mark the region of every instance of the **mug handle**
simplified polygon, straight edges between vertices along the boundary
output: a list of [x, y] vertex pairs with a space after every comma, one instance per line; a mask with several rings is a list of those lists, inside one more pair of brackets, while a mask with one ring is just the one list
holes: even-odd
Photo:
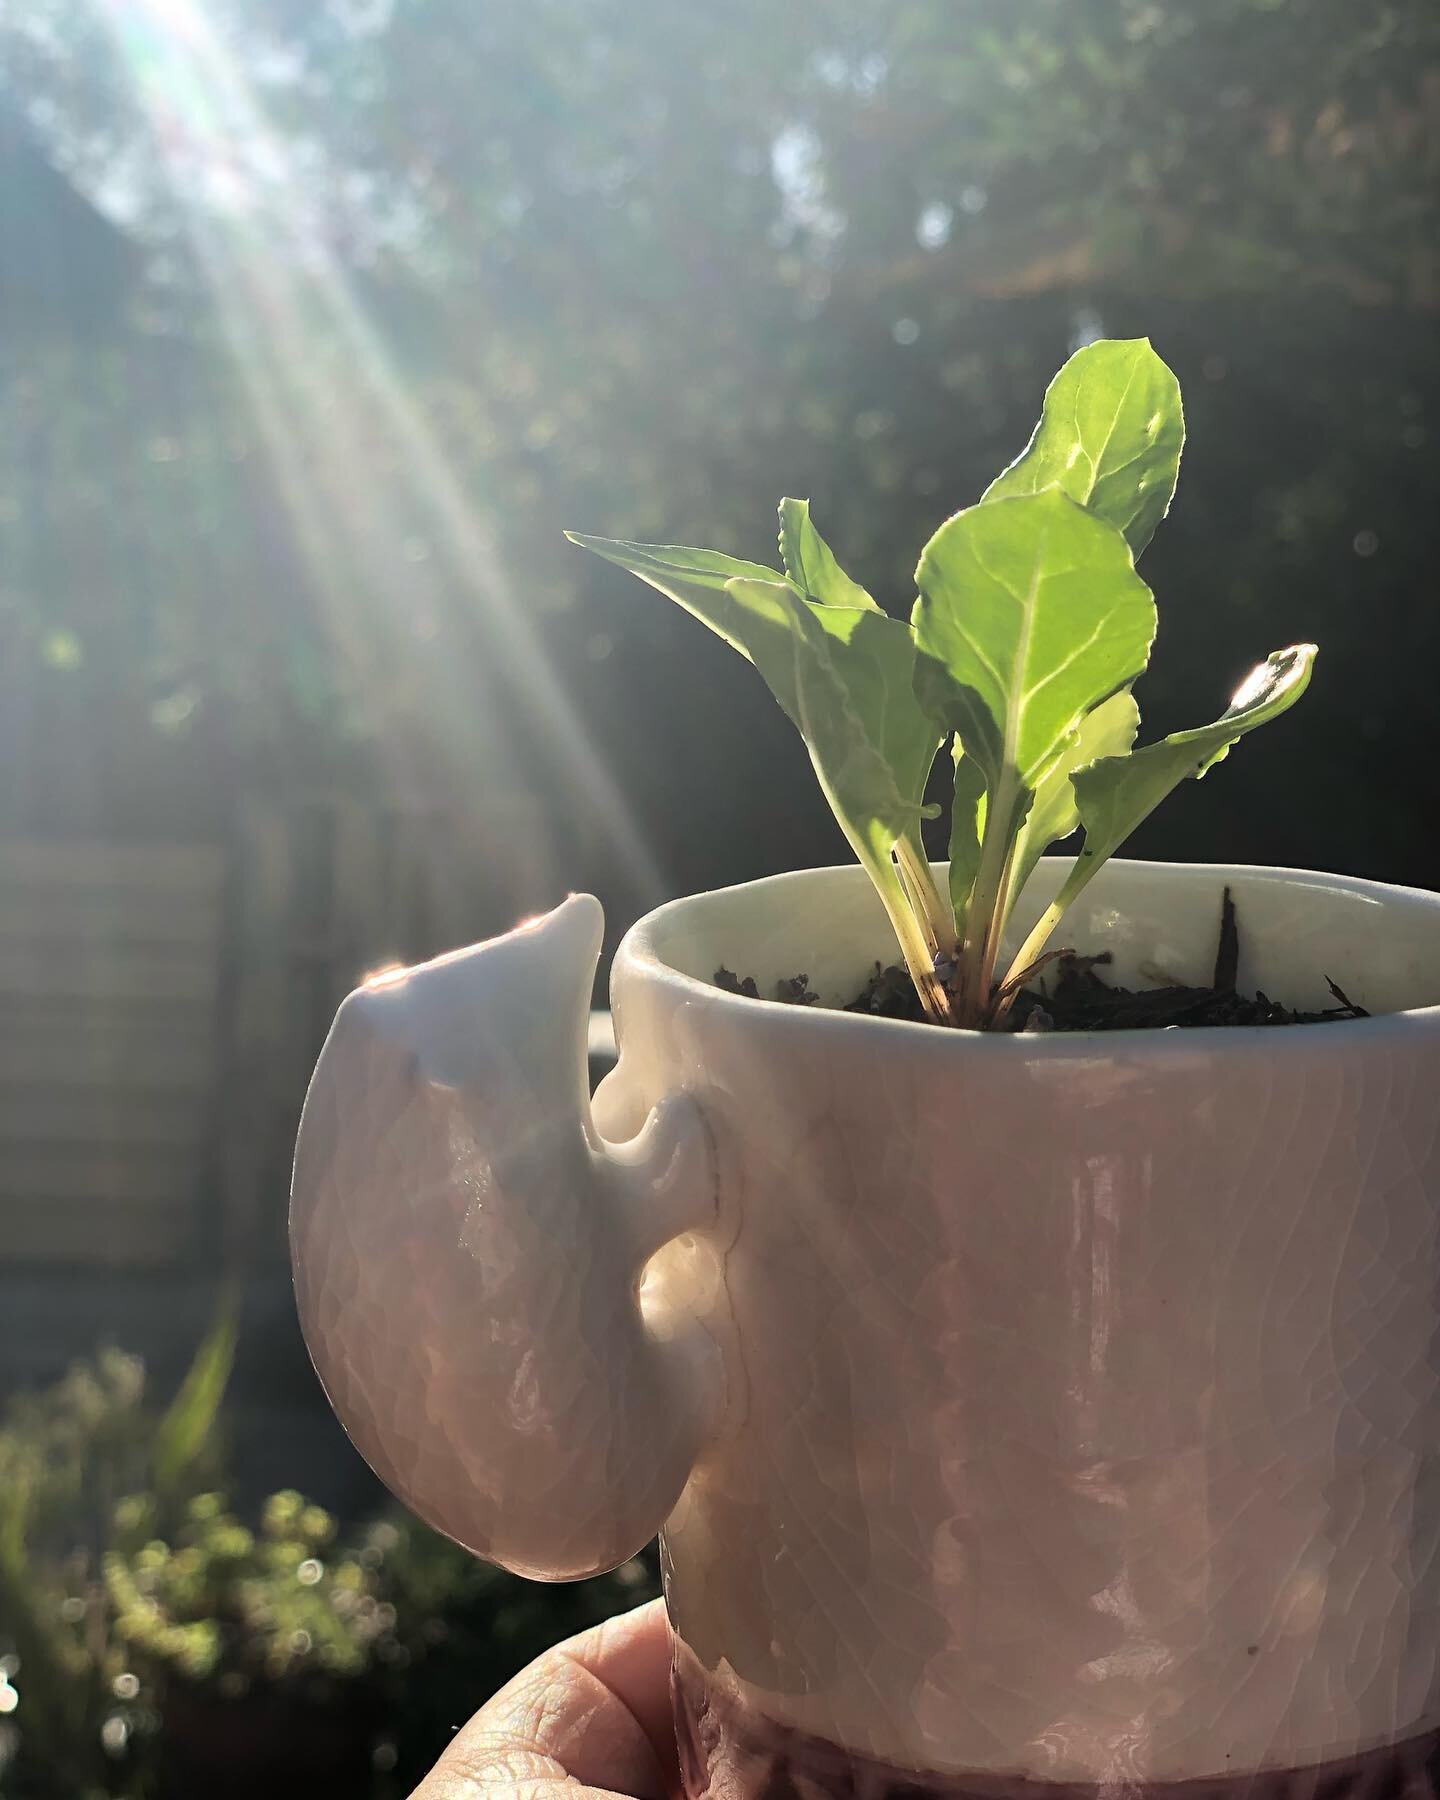
[[291, 1198], [290, 1235], [299, 1315], [311, 1356], [332, 1405], [361, 1454], [394, 1493], [434, 1528], [515, 1573], [546, 1580], [583, 1578], [616, 1566], [643, 1548], [669, 1516], [723, 1407], [724, 1375], [718, 1343], [698, 1319], [642, 1316], [638, 1289], [646, 1260], [673, 1237], [712, 1225], [718, 1204], [715, 1157], [699, 1106], [685, 1094], [664, 1099], [629, 1143], [604, 1144], [591, 1121], [586, 1079], [586, 1025], [604, 918], [595, 898], [577, 894], [548, 915], [480, 945], [370, 980], [342, 1003], [313, 1076], [300, 1125]]

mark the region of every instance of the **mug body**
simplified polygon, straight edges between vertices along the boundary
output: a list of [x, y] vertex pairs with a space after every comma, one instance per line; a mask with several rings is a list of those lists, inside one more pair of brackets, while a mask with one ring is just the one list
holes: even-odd
[[[677, 902], [641, 921], [618, 951], [612, 988], [621, 1061], [595, 1097], [599, 1130], [619, 1140], [677, 1088], [697, 1101], [712, 1137], [718, 1195], [714, 1224], [674, 1239], [648, 1262], [641, 1299], [649, 1316], [702, 1318], [723, 1351], [725, 1403], [663, 1535], [667, 1595], [677, 1636], [676, 1707], [690, 1793], [1011, 1793], [1043, 1782], [1082, 1789], [1273, 1782], [1292, 1795], [1429, 1782], [1440, 1705], [1440, 899], [1404, 890], [1288, 871], [1112, 863], [1096, 878], [1061, 933], [1077, 950], [1111, 950], [1120, 982], [1209, 980], [1225, 885], [1239, 908], [1242, 985], [1306, 1008], [1331, 1004], [1327, 979], [1377, 1016], [1317, 1026], [1042, 1036], [983, 1036], [727, 995], [710, 980], [721, 964], [761, 986], [804, 972], [825, 1001], [844, 1001], [894, 946], [861, 869], [806, 872]], [[1058, 883], [1061, 864], [1042, 865], [1014, 925], [1023, 934]]]

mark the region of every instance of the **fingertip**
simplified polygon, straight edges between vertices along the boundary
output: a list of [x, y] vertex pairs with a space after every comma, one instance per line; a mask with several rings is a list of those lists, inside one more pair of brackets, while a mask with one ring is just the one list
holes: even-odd
[[678, 1792], [678, 1757], [669, 1693], [671, 1638], [664, 1602], [656, 1600], [583, 1631], [537, 1658], [488, 1701], [459, 1732], [413, 1800], [477, 1800], [482, 1793], [518, 1794], [546, 1781], [566, 1779], [593, 1795], [621, 1793], [655, 1799]]

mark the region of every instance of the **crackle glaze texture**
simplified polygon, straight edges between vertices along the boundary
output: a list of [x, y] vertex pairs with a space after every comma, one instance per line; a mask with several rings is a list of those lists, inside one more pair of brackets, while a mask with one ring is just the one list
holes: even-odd
[[[316, 1075], [296, 1163], [295, 1248], [302, 1318], [331, 1398], [371, 1463], [424, 1516], [508, 1566], [557, 1577], [620, 1559], [665, 1518], [666, 1592], [704, 1716], [761, 1721], [787, 1749], [789, 1792], [841, 1792], [795, 1762], [794, 1745], [829, 1744], [856, 1768], [931, 1772], [913, 1791], [1005, 1793], [1004, 1777], [1109, 1788], [1311, 1767], [1420, 1737], [1440, 1721], [1440, 1240], [1440, 899], [1293, 872], [1113, 863], [1095, 880], [1065, 931], [1079, 949], [1113, 949], [1120, 980], [1203, 978], [1213, 957], [1221, 886], [1235, 889], [1244, 949], [1240, 979], [1300, 1006], [1326, 1004], [1326, 975], [1383, 1018], [1322, 1027], [997, 1039], [745, 1000], [708, 985], [719, 962], [766, 983], [804, 970], [825, 999], [844, 999], [888, 948], [884, 920], [860, 869], [809, 872], [674, 903], [634, 928], [617, 954], [612, 993], [622, 1059], [587, 1113], [580, 1095], [581, 1012], [598, 921], [576, 900], [539, 926], [349, 1000]], [[693, 1792], [762, 1792], [724, 1752]], [[1059, 877], [1044, 864], [1015, 930], [1025, 931]]]
[[1429, 1731], [1357, 1754], [1298, 1766], [1157, 1781], [1120, 1773], [1096, 1782], [1037, 1780], [1027, 1775], [971, 1771], [945, 1773], [894, 1766], [778, 1723], [740, 1701], [708, 1677], [685, 1647], [678, 1644], [672, 1683], [681, 1783], [686, 1800], [1433, 1800], [1440, 1791], [1440, 1733]]
[[434, 1526], [515, 1572], [573, 1579], [615, 1566], [655, 1534], [677, 1497], [718, 1405], [720, 1371], [709, 1334], [686, 1318], [665, 1334], [642, 1322], [634, 1291], [647, 1256], [680, 1231], [712, 1220], [716, 1201], [708, 1138], [692, 1103], [679, 1096], [664, 1103], [622, 1154], [602, 1155], [581, 1104], [586, 1011], [602, 928], [598, 902], [577, 896], [544, 920], [496, 941], [366, 985], [342, 1005], [307, 1096], [292, 1185], [291, 1234], [299, 1310], [312, 1356], [331, 1401], [361, 1452], [395, 1493]]

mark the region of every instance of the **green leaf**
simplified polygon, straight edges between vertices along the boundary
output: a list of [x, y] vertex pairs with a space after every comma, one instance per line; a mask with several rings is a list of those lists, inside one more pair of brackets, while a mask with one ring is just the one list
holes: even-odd
[[154, 1481], [158, 1491], [171, 1490], [183, 1480], [209, 1441], [230, 1379], [238, 1329], [237, 1306], [228, 1295], [221, 1303], [215, 1320], [200, 1346], [177, 1393], [157, 1426], [154, 1442]]
[[789, 578], [805, 597], [816, 604], [879, 611], [877, 604], [865, 589], [853, 580], [840, 568], [828, 546], [811, 521], [808, 501], [786, 498], [779, 504], [780, 552]]
[[[880, 611], [866, 593], [844, 575], [808, 518], [808, 505], [788, 500], [780, 509], [788, 559], [817, 593], [812, 604], [779, 572], [709, 551], [678, 546], [648, 545], [569, 534], [570, 540], [630, 570], [698, 617], [754, 663], [782, 708], [806, 737], [814, 763], [847, 836], [888, 849], [919, 818], [922, 793], [941, 736], [913, 695], [914, 645], [908, 627]], [[846, 595], [859, 597], [858, 603], [839, 604]]]
[[1145, 339], [1097, 341], [1075, 353], [1052, 380], [1045, 397], [1042, 415], [1026, 451], [987, 489], [984, 502], [1030, 493], [1056, 484], [1077, 502], [1124, 533], [1137, 558], [1167, 511], [1175, 489], [1185, 432], [1179, 382]]
[[866, 735], [893, 774], [908, 822], [913, 826], [920, 813], [925, 788], [942, 736], [918, 702], [914, 693], [915, 644], [908, 625], [877, 610], [830, 606], [806, 609], [811, 624], [827, 641], [834, 670], [845, 686]]
[[1071, 744], [1085, 715], [1132, 682], [1145, 665], [1156, 626], [1153, 597], [1135, 572], [1129, 546], [1119, 531], [1054, 488], [980, 504], [947, 520], [926, 547], [916, 572], [920, 595], [913, 616], [917, 648], [916, 687], [921, 706], [961, 740], [962, 811], [978, 818], [964, 762], [973, 762], [986, 786], [986, 803], [978, 863], [971, 877], [969, 833], [959, 833], [950, 893], [964, 907], [957, 919], [961, 948], [952, 989], [960, 1022], [979, 1025], [988, 1017], [994, 966], [1013, 893], [1017, 840], [1042, 782]]
[[1305, 643], [1273, 654], [1249, 673], [1220, 719], [1208, 726], [1178, 733], [1129, 754], [1101, 758], [1072, 776], [1078, 810], [1086, 832], [1084, 847], [1057, 895], [1014, 956], [1005, 985], [1010, 986], [1032, 967], [1069, 907], [1130, 834], [1182, 780], [1199, 777], [1225, 756], [1241, 736], [1288, 710], [1307, 688], [1317, 648]]
[[[941, 735], [916, 701], [913, 687], [914, 645], [906, 625], [877, 610], [813, 605], [801, 599], [788, 583], [736, 579], [728, 589], [751, 640], [754, 661], [775, 696], [805, 738], [818, 778], [849, 841], [868, 866], [885, 859], [900, 836], [918, 824], [926, 781]], [[783, 644], [774, 627], [783, 620], [786, 634]]]
[[[786, 552], [806, 581], [819, 587], [826, 598], [814, 601], [778, 572], [699, 549], [641, 544], [567, 534], [571, 541], [627, 568], [690, 611], [752, 662], [805, 739], [823, 790], [844, 832], [881, 895], [910, 968], [931, 1010], [941, 1009], [924, 934], [909, 906], [891, 852], [903, 835], [918, 849], [924, 787], [941, 735], [914, 697], [914, 643], [908, 626], [887, 616], [841, 572], [808, 519], [808, 508], [794, 502], [781, 515], [789, 540]], [[833, 603], [846, 594], [859, 597], [853, 606]]]
[[947, 520], [923, 551], [916, 576], [921, 595], [914, 612], [917, 693], [926, 712], [959, 734], [966, 754], [977, 762], [990, 794], [987, 829], [1016, 829], [1036, 788], [1086, 714], [1137, 676], [1145, 666], [1156, 627], [1153, 597], [1136, 573], [1122, 534], [1053, 488], [1044, 492], [978, 505]]
[[743, 655], [750, 656], [742, 622], [736, 619], [734, 602], [725, 585], [736, 577], [774, 583], [785, 580], [779, 571], [716, 552], [674, 545], [651, 545], [566, 532], [568, 540], [630, 571], [692, 613]]
[[1085, 847], [1060, 896], [1071, 900], [1140, 823], [1182, 780], [1199, 777], [1224, 757], [1241, 736], [1284, 713], [1301, 697], [1309, 683], [1317, 647], [1306, 643], [1273, 653], [1246, 677], [1222, 717], [1211, 725], [1180, 732], [1125, 756], [1105, 757], [1073, 776], [1077, 804], [1086, 833]]
[[[805, 739], [818, 780], [838, 823], [878, 891], [923, 1001], [936, 1016], [944, 1016], [944, 998], [933, 973], [931, 946], [907, 896], [891, 852], [903, 837], [918, 849], [923, 792], [940, 738], [939, 732], [914, 697], [914, 646], [908, 626], [877, 610], [815, 605], [801, 598], [787, 581], [769, 583], [740, 578], [729, 585], [737, 617], [754, 630], [750, 640], [756, 666]], [[788, 658], [773, 632], [777, 617], [788, 624]]]
[[1099, 758], [1125, 754], [1131, 747], [1139, 725], [1139, 711], [1131, 692], [1126, 688], [1100, 704], [1083, 719], [1066, 748], [1039, 784], [1033, 804], [1018, 835], [1010, 893], [1012, 904], [1050, 844], [1073, 833], [1081, 824], [1072, 776]]

